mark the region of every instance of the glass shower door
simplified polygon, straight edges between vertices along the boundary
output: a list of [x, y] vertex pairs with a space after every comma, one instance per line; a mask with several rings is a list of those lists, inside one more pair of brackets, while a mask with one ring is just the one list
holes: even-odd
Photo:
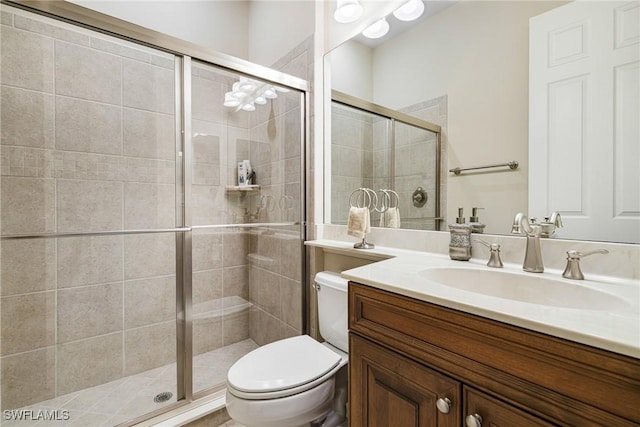
[[168, 54], [2, 5], [1, 93], [2, 99], [0, 187], [1, 197], [1, 328], [0, 373], [3, 425], [29, 425], [41, 421], [65, 421], [72, 425], [116, 425], [176, 402], [176, 232], [157, 232], [176, 228], [176, 157], [175, 58]]
[[[235, 360], [257, 346], [303, 332], [303, 226], [304, 92], [276, 86], [187, 57], [169, 54], [2, 4], [0, 28], [2, 41], [0, 152], [0, 405], [3, 411], [2, 425], [45, 425], [49, 421], [83, 426], [129, 424], [181, 405], [224, 386], [227, 369]], [[242, 84], [249, 87], [254, 109], [231, 107], [227, 94]], [[239, 188], [237, 167], [245, 159], [256, 173], [250, 187]], [[274, 74], [278, 80], [291, 81], [288, 76]]]
[[[402, 228], [429, 230], [438, 230], [436, 217], [438, 210], [438, 186], [440, 182], [438, 178], [439, 148], [438, 134], [422, 128], [394, 120], [394, 148], [393, 165], [394, 187], [399, 196], [399, 208], [403, 215], [402, 222]], [[426, 195], [424, 203], [415, 203], [413, 194], [420, 190]]]
[[[241, 356], [263, 344], [302, 333], [302, 237], [301, 233], [302, 213], [302, 133], [303, 127], [301, 93], [227, 71], [195, 60], [191, 68], [192, 148], [191, 216], [193, 229], [193, 393], [224, 387], [228, 368]], [[238, 164], [248, 160], [254, 175], [248, 184], [238, 180]]]
[[[392, 188], [393, 141], [390, 137], [391, 122], [388, 118], [366, 111], [348, 106], [334, 101], [332, 102], [331, 161], [331, 221], [335, 224], [346, 224], [349, 210], [349, 201], [353, 192], [360, 187], [364, 187], [378, 190]], [[378, 214], [374, 211], [372, 218], [372, 225], [377, 226], [379, 222]]]

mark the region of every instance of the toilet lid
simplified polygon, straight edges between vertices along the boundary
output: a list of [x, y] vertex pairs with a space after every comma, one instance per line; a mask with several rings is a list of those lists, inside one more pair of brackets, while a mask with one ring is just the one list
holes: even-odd
[[247, 354], [237, 361], [230, 369], [227, 376], [229, 385], [239, 391], [260, 393], [283, 390], [299, 386], [317, 379], [331, 370], [339, 364], [341, 358], [338, 354], [306, 335], [302, 335], [274, 342], [258, 348]]

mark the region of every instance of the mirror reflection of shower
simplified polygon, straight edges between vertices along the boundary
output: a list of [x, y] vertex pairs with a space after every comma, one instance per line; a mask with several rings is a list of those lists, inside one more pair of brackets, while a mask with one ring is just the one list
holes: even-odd
[[[347, 213], [349, 209], [349, 196], [355, 189], [363, 187], [377, 190], [390, 209], [372, 209], [371, 226], [430, 230], [439, 230], [442, 224], [441, 209], [446, 201], [442, 197], [441, 171], [442, 159], [440, 135], [440, 126], [400, 111], [395, 111], [333, 90], [332, 96], [331, 125], [330, 218], [331, 224], [347, 224]], [[440, 108], [445, 99], [437, 99], [419, 104], [412, 113], [419, 117], [433, 107]], [[417, 188], [421, 189], [417, 197], [415, 193]], [[385, 191], [395, 197], [385, 196]]]

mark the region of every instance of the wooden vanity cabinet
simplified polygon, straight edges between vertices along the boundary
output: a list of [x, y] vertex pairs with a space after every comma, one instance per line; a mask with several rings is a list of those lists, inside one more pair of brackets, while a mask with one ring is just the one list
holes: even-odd
[[499, 426], [640, 426], [640, 360], [580, 344], [355, 283], [349, 282], [349, 410], [351, 427]]
[[[460, 383], [384, 347], [362, 338], [355, 334], [350, 334], [350, 426], [388, 427], [392, 426], [439, 427], [456, 427], [460, 425], [460, 413], [459, 404], [462, 391]], [[444, 412], [438, 409], [438, 404], [444, 405]]]

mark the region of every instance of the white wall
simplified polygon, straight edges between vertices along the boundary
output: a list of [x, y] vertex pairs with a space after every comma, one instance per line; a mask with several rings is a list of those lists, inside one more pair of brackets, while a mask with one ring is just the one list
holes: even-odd
[[266, 66], [271, 66], [284, 55], [310, 36], [314, 32], [315, 18], [315, 4], [313, 0], [256, 0], [250, 1], [249, 20], [249, 26], [250, 30], [248, 60]]
[[249, 2], [228, 0], [208, 1], [127, 1], [115, 0], [111, 1], [93, 0], [66, 0], [85, 7], [185, 40], [244, 59], [248, 59], [249, 53]]
[[327, 55], [326, 60], [330, 61], [331, 71], [329, 75], [331, 80], [331, 88], [365, 100], [372, 100], [374, 95], [373, 92], [373, 53], [372, 49], [357, 42], [348, 41]]
[[448, 95], [448, 169], [455, 167], [467, 167], [518, 160], [520, 168], [515, 171], [454, 176], [448, 173], [447, 188], [447, 220], [452, 221], [457, 215], [457, 207], [464, 207], [466, 218], [470, 215], [472, 207], [484, 207], [479, 216], [491, 233], [509, 233], [514, 213], [527, 210], [528, 110], [528, 19], [556, 6], [555, 2], [493, 2], [476, 1], [458, 3], [420, 24], [415, 28], [374, 49], [373, 60], [373, 102], [396, 109], [443, 95]]
[[67, 0], [72, 2], [127, 21], [240, 58], [266, 66], [270, 66], [314, 32], [315, 18], [315, 4], [313, 0], [258, 0], [144, 1]]

